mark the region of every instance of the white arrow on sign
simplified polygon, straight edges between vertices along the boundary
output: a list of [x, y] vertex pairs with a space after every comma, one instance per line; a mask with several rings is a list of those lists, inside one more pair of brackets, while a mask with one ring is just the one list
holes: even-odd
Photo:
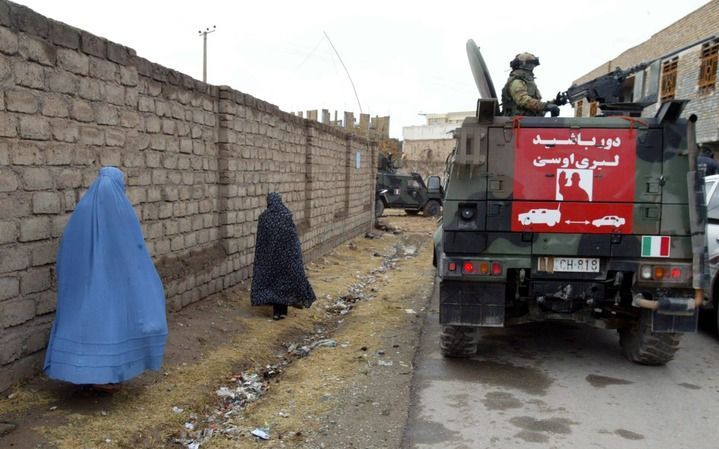
[[590, 222], [586, 220], [584, 221], [578, 221], [566, 220], [565, 223], [568, 224], [584, 224], [586, 225], [590, 223]]

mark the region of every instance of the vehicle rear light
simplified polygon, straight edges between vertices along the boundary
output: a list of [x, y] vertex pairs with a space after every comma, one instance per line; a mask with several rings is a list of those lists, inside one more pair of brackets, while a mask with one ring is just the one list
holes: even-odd
[[466, 220], [470, 220], [474, 217], [476, 209], [476, 205], [475, 207], [469, 207], [465, 206], [460, 208], [460, 215], [462, 219]]
[[487, 275], [489, 272], [490, 266], [489, 262], [480, 262], [479, 267], [479, 273], [485, 275]]
[[681, 278], [681, 269], [677, 267], [673, 267], [671, 270], [671, 278], [673, 279], [677, 279]]
[[463, 267], [463, 271], [466, 273], [470, 273], [474, 272], [474, 265], [471, 263], [473, 262], [464, 262]]
[[641, 269], [640, 274], [641, 278], [647, 280], [652, 278], [652, 271], [651, 266], [645, 265], [641, 267]]
[[498, 262], [493, 262], [492, 265], [492, 275], [501, 275], [502, 273], [502, 267], [500, 263]]
[[655, 266], [654, 269], [654, 279], [657, 280], [663, 279], [665, 273], [664, 271], [664, 267], [659, 266]]
[[455, 262], [449, 262], [448, 265], [448, 270], [451, 271], [456, 271], [457, 266]]

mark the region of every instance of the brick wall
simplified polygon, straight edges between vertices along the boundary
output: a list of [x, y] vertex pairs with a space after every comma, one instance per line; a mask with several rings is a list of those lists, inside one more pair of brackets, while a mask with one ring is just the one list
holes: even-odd
[[682, 116], [687, 117], [692, 114], [696, 114], [698, 118], [696, 125], [696, 136], [699, 143], [719, 141], [719, 96], [715, 88], [700, 94], [698, 87], [699, 73], [701, 62], [701, 46], [697, 46], [679, 54], [677, 69], [677, 82], [675, 99], [690, 99]]
[[[688, 49], [678, 54], [677, 75], [675, 98], [690, 100], [681, 116], [688, 117], [692, 114], [696, 114], [698, 118], [696, 125], [696, 137], [698, 143], [716, 143], [719, 139], [719, 97], [716, 88], [700, 93], [698, 88], [699, 74], [701, 63], [701, 44]], [[659, 102], [644, 109], [643, 115], [652, 116], [657, 112], [661, 102]]]
[[148, 247], [163, 278], [169, 309], [175, 310], [250, 277], [257, 218], [265, 206], [265, 195], [272, 190], [281, 192], [297, 223], [306, 258], [312, 258], [371, 227], [376, 145], [331, 127], [282, 112], [275, 106], [227, 87], [211, 86], [137, 56], [133, 50], [37, 14], [25, 7], [0, 0], [0, 391], [39, 368], [55, 308], [54, 260], [60, 235], [77, 202], [104, 164], [118, 166], [126, 173], [127, 194], [140, 218]]
[[670, 52], [680, 49], [697, 41], [719, 33], [719, 0], [712, 0], [703, 6], [655, 34], [648, 40], [623, 52], [615, 58], [603, 64], [574, 81], [575, 84], [581, 84], [611, 72], [616, 68], [628, 69], [640, 63], [658, 58]]
[[[678, 58], [676, 90], [674, 99], [689, 100], [681, 116], [686, 118], [695, 113], [698, 118], [696, 125], [696, 135], [698, 143], [712, 143], [715, 147], [719, 141], [719, 96], [716, 83], [714, 88], [699, 92], [699, 75], [701, 64], [701, 58], [702, 44], [684, 50], [673, 56]], [[642, 112], [642, 116], [654, 116], [662, 102], [658, 99], [656, 103], [646, 107]], [[590, 104], [586, 98], [582, 98], [583, 104], [583, 117], [589, 117]], [[576, 111], [577, 101], [573, 105]], [[659, 81], [661, 87], [661, 75]]]
[[[662, 30], [656, 33], [648, 40], [623, 52], [620, 55], [579, 78], [573, 83], [580, 84], [608, 73], [618, 67], [627, 69], [641, 63], [651, 61], [702, 40], [719, 34], [719, 0], [712, 0], [703, 6]], [[694, 113], [699, 117], [696, 130], [698, 143], [717, 143], [719, 139], [719, 96], [716, 88], [700, 94], [698, 89], [701, 45], [695, 45], [673, 56], [678, 56], [677, 83], [675, 98], [691, 100], [682, 115], [686, 117]], [[657, 112], [660, 101], [644, 109], [643, 115], [652, 116]], [[585, 98], [583, 115], [588, 116], [589, 106]]]
[[[717, 94], [717, 87], [700, 92], [698, 87], [702, 45], [697, 45], [674, 55], [678, 58], [677, 71], [677, 81], [674, 99], [689, 100], [681, 116], [686, 118], [693, 114], [698, 116], [696, 127], [697, 143], [711, 143], [715, 145], [719, 142], [719, 94]], [[662, 103], [658, 99], [657, 102], [645, 108], [642, 113], [643, 116], [654, 116]], [[589, 102], [584, 97], [583, 116], [589, 117]], [[661, 86], [661, 76], [658, 84]], [[576, 101], [574, 105], [576, 111]]]

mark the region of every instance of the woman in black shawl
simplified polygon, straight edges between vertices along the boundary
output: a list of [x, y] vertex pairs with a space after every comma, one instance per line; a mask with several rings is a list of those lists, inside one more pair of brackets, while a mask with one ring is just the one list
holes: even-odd
[[251, 305], [273, 305], [273, 319], [281, 319], [287, 316], [288, 305], [299, 307], [310, 307], [316, 298], [313, 290], [305, 274], [299, 237], [290, 210], [284, 205], [280, 193], [272, 192], [267, 195], [267, 208], [259, 217], [257, 229], [251, 296]]

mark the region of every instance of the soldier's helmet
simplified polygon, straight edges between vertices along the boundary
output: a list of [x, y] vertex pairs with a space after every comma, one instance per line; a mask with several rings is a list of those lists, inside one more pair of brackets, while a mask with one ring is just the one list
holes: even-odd
[[516, 55], [514, 59], [510, 63], [510, 67], [513, 69], [522, 69], [532, 71], [536, 66], [540, 65], [538, 57], [528, 52], [524, 52]]

